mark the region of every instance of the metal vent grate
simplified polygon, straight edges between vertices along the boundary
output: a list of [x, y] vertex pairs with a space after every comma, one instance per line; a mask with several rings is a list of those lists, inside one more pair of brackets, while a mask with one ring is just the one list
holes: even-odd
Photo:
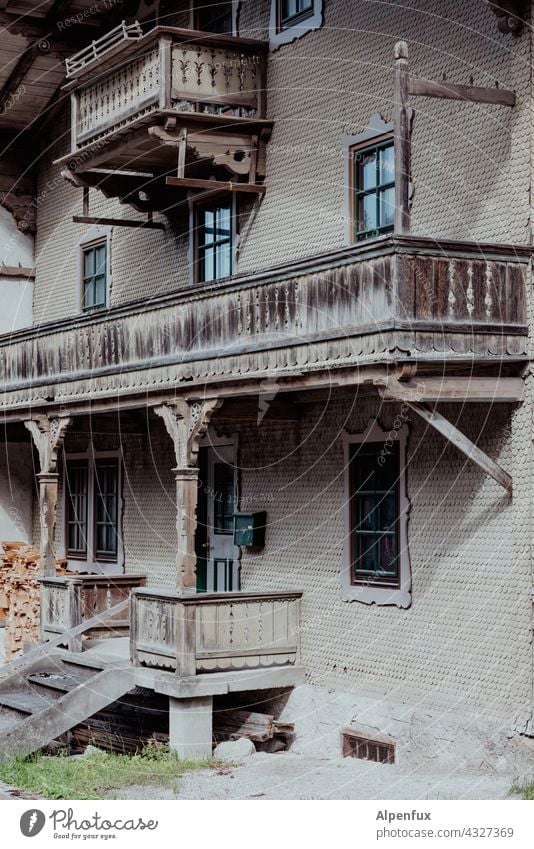
[[343, 757], [350, 757], [388, 764], [393, 764], [395, 761], [395, 744], [393, 740], [385, 735], [370, 733], [366, 730], [362, 730], [352, 727], [347, 727], [342, 730], [342, 751]]

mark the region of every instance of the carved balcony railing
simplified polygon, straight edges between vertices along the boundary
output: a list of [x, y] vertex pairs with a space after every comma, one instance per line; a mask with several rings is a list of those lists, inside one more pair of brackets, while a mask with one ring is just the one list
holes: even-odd
[[[129, 634], [129, 618], [123, 615], [119, 618], [114, 615], [107, 618], [106, 613], [122, 601], [128, 599], [133, 588], [145, 586], [146, 577], [138, 575], [75, 575], [71, 576], [41, 578], [41, 634], [43, 640], [51, 639], [99, 615], [103, 618], [100, 624], [84, 634], [88, 638], [97, 638], [107, 634], [115, 636], [124, 636]], [[72, 650], [81, 650], [81, 637], [68, 646]]]
[[208, 386], [211, 381], [241, 383], [276, 378], [291, 380], [303, 374], [391, 361], [403, 356], [427, 356], [437, 361], [466, 355], [484, 359], [521, 358], [527, 350], [526, 281], [530, 249], [499, 245], [490, 246], [422, 239], [415, 237], [387, 237], [288, 265], [199, 286], [185, 286], [173, 292], [94, 313], [17, 332], [0, 339], [3, 414], [15, 419], [27, 408], [49, 408], [51, 398], [57, 404], [94, 403], [134, 393], [146, 398], [146, 392]]
[[199, 113], [204, 115], [261, 119], [265, 117], [265, 78], [266, 46], [264, 42], [217, 34], [166, 27], [157, 27], [140, 38], [122, 40], [97, 62], [82, 63], [77, 67], [74, 56], [70, 61], [70, 82], [66, 88], [72, 89], [72, 153], [105, 134], [116, 130], [127, 131], [133, 124], [137, 130], [151, 113], [161, 113], [166, 119], [190, 113]]
[[155, 590], [139, 589], [131, 594], [130, 631], [131, 658], [134, 665], [175, 670], [178, 675], [190, 676], [197, 673], [291, 665], [298, 663], [300, 639], [299, 633], [301, 592], [246, 592], [198, 595], [187, 597]]

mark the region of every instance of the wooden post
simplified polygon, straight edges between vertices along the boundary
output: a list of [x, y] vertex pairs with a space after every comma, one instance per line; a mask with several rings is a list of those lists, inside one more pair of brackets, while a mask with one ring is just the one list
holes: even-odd
[[24, 422], [30, 432], [39, 455], [40, 471], [37, 475], [39, 486], [40, 531], [41, 529], [40, 551], [41, 575], [48, 577], [56, 575], [55, 530], [58, 493], [58, 481], [57, 464], [58, 452], [63, 442], [66, 430], [71, 422], [71, 418], [61, 418], [49, 419], [45, 416], [41, 416], [37, 419]]
[[[76, 629], [80, 625], [82, 620], [81, 613], [81, 597], [82, 583], [75, 580], [68, 580], [68, 603], [69, 619], [68, 630]], [[82, 652], [82, 635], [74, 634], [70, 634], [68, 640], [67, 647], [70, 652]]]
[[190, 403], [182, 399], [176, 399], [153, 409], [162, 418], [166, 428], [173, 441], [177, 465], [174, 470], [176, 485], [177, 554], [176, 558], [177, 592], [184, 595], [196, 594], [196, 568], [195, 535], [197, 525], [198, 477], [197, 461], [200, 441], [207, 429], [213, 412], [221, 405], [222, 400], [212, 399]]
[[394, 148], [395, 170], [395, 210], [394, 229], [396, 234], [410, 233], [410, 200], [409, 196], [411, 173], [411, 155], [410, 124], [408, 104], [409, 79], [408, 62], [408, 47], [405, 41], [398, 41], [395, 46], [395, 91]]

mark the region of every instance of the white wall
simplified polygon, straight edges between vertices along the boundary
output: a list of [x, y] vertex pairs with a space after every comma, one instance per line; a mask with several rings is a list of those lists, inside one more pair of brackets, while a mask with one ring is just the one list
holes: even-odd
[[30, 543], [32, 538], [33, 462], [30, 443], [3, 442], [0, 453], [0, 541], [18, 541]]
[[[17, 277], [2, 275], [0, 270], [0, 334], [8, 333], [21, 328], [31, 326], [32, 322], [33, 281], [23, 276]], [[0, 206], [0, 266], [34, 268], [34, 241], [33, 237], [18, 230], [15, 220], [9, 211]]]

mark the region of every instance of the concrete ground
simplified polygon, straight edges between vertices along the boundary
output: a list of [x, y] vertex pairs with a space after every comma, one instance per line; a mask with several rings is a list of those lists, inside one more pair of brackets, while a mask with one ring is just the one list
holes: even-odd
[[275, 754], [259, 753], [245, 760], [242, 765], [191, 773], [182, 778], [177, 796], [169, 789], [158, 787], [131, 787], [113, 792], [110, 796], [117, 799], [264, 799], [299, 799], [370, 800], [481, 799], [506, 799], [513, 782], [513, 776], [492, 774], [440, 773], [422, 769], [411, 771], [392, 765], [384, 765], [352, 759], [321, 760], [287, 752]]

